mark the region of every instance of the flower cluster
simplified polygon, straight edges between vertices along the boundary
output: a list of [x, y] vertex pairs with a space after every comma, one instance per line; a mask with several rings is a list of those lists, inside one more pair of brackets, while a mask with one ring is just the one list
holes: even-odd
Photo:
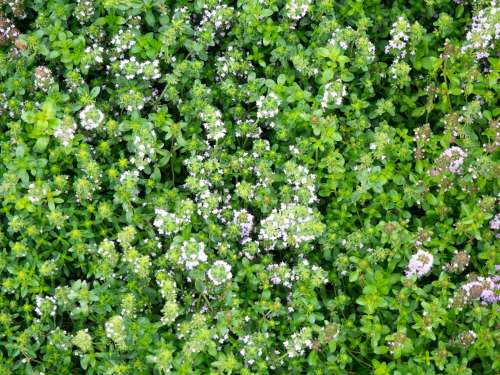
[[221, 260], [216, 260], [213, 264], [209, 270], [208, 269], [207, 275], [210, 281], [216, 286], [220, 285], [231, 280], [232, 276], [231, 270], [231, 266], [226, 262]]
[[303, 244], [314, 240], [323, 232], [324, 227], [319, 218], [312, 208], [296, 204], [283, 204], [278, 209], [274, 209], [269, 216], [261, 221], [261, 226], [258, 237], [266, 250], [272, 250], [279, 248], [293, 247], [298, 248]]
[[117, 78], [121, 76], [125, 77], [128, 80], [132, 80], [136, 78], [140, 78], [146, 81], [153, 81], [158, 80], [161, 76], [159, 65], [159, 60], [157, 59], [150, 61], [149, 60], [141, 62], [137, 60], [136, 56], [132, 56], [129, 58], [123, 58], [111, 64], [109, 68], [112, 70]]
[[115, 315], [108, 320], [105, 324], [106, 336], [110, 339], [116, 344], [118, 348], [125, 348], [126, 346], [125, 335], [126, 337], [126, 329], [123, 317], [119, 315]]
[[464, 347], [468, 347], [474, 344], [477, 338], [477, 336], [475, 332], [471, 330], [470, 330], [463, 332], [458, 335], [457, 338], [458, 343]]
[[56, 315], [57, 307], [57, 302], [55, 297], [49, 296], [41, 297], [43, 296], [36, 296], [36, 305], [35, 312], [41, 317], [48, 316], [53, 317]]
[[421, 249], [419, 249], [416, 253], [412, 255], [408, 264], [407, 269], [405, 273], [407, 277], [416, 276], [418, 279], [426, 275], [431, 271], [434, 259], [432, 254]]
[[450, 263], [445, 264], [443, 267], [446, 271], [454, 273], [460, 273], [462, 272], [466, 269], [469, 264], [470, 260], [470, 256], [467, 252], [463, 251], [459, 251], [461, 252], [455, 252], [452, 259]]
[[254, 226], [254, 216], [245, 209], [244, 209], [234, 211], [233, 224], [237, 226], [239, 230], [241, 238], [241, 243], [244, 244], [247, 242], [251, 241], [251, 233]]
[[[129, 50], [137, 43], [136, 39], [139, 33], [138, 31], [139, 27], [133, 25], [128, 22], [128, 27], [121, 28], [118, 33], [113, 36], [111, 40], [111, 44], [114, 48], [117, 54], [120, 55]], [[115, 60], [111, 57], [111, 61]]]
[[472, 19], [472, 24], [466, 36], [466, 43], [461, 48], [462, 53], [464, 53], [470, 49], [474, 51], [476, 59], [482, 59], [490, 56], [490, 52], [494, 50], [500, 37], [500, 29], [498, 21], [498, 16], [500, 9], [496, 4], [496, 0], [492, 0], [490, 6], [477, 12]]
[[132, 143], [132, 147], [135, 152], [135, 156], [130, 159], [131, 163], [133, 163], [137, 169], [137, 170], [142, 171], [153, 161], [156, 154], [155, 152], [156, 134], [154, 130], [143, 128], [138, 131], [133, 137]]
[[385, 48], [384, 52], [387, 54], [394, 54], [396, 62], [400, 60], [405, 58], [407, 54], [407, 45], [409, 41], [410, 25], [407, 19], [403, 16], [399, 16], [396, 22], [392, 23], [392, 27], [390, 32], [391, 38]]
[[266, 96], [262, 96], [256, 101], [257, 109], [257, 119], [270, 119], [274, 117], [278, 114], [281, 101], [277, 95], [273, 92], [269, 92]]
[[288, 358], [292, 358], [304, 355], [305, 351], [312, 348], [313, 343], [312, 338], [312, 331], [306, 328], [302, 328], [299, 332], [292, 334], [290, 338], [284, 341], [283, 344], [287, 352]]
[[79, 113], [80, 123], [83, 128], [87, 130], [92, 130], [96, 129], [100, 127], [104, 121], [104, 113], [97, 108], [92, 104], [88, 105]]
[[203, 122], [203, 126], [206, 130], [208, 139], [216, 141], [224, 137], [226, 130], [224, 126], [224, 122], [222, 120], [222, 115], [219, 110], [212, 106], [208, 105], [203, 112], [200, 112], [200, 117]]
[[298, 275], [290, 269], [286, 263], [282, 262], [278, 264], [271, 264], [266, 267], [266, 271], [269, 276], [269, 281], [274, 285], [282, 285], [287, 288], [292, 289], [293, 283], [299, 279]]
[[14, 40], [19, 36], [19, 32], [12, 21], [12, 20], [0, 16], [0, 45], [2, 45]]
[[235, 49], [230, 45], [225, 52], [221, 56], [217, 57], [217, 63], [216, 61], [217, 71], [217, 79], [221, 81], [230, 76], [236, 78], [245, 79], [253, 68], [252, 64], [246, 58], [242, 51]]
[[444, 151], [436, 161], [436, 168], [431, 171], [432, 174], [442, 173], [446, 171], [453, 174], [460, 174], [462, 171], [462, 167], [467, 156], [467, 153], [461, 148], [457, 146], [452, 146]]
[[44, 92], [47, 92], [50, 87], [54, 82], [54, 78], [51, 71], [48, 67], [44, 66], [40, 66], [36, 68], [35, 72], [35, 76], [34, 83], [36, 88]]
[[82, 329], [77, 332], [73, 337], [72, 339], [72, 343], [76, 346], [81, 353], [86, 353], [91, 351], [92, 349], [92, 336], [88, 333], [88, 329], [86, 328], [87, 329]]
[[297, 21], [304, 17], [306, 14], [312, 2], [312, 0], [288, 0], [288, 1], [286, 5], [286, 13], [289, 18], [293, 20]]
[[477, 277], [471, 277], [471, 281], [466, 283], [461, 286], [460, 294], [461, 294], [460, 298], [463, 298], [465, 304], [477, 300], [481, 301], [482, 304], [492, 304], [500, 300], [500, 276], [491, 276], [483, 277], [479, 276]]
[[94, 15], [95, 11], [95, 5], [93, 1], [94, 0], [77, 0], [76, 5], [74, 11], [75, 16], [79, 22], [83, 24], [84, 23], [90, 20], [90, 18]]
[[326, 84], [325, 83], [323, 95], [321, 101], [321, 107], [324, 111], [330, 104], [332, 102], [337, 106], [342, 105], [344, 97], [347, 95], [347, 90], [345, 86], [340, 79], [339, 79], [334, 82], [330, 82]]
[[179, 263], [184, 265], [187, 270], [191, 270], [202, 263], [206, 263], [208, 258], [205, 252], [205, 244], [202, 242], [200, 242], [193, 238], [191, 238], [183, 242], [180, 248], [180, 254]]
[[500, 229], [500, 213], [498, 213], [491, 219], [490, 224], [490, 228], [495, 231], [499, 231]]
[[77, 128], [77, 124], [71, 116], [65, 116], [62, 121], [59, 122], [54, 131], [54, 136], [59, 139], [60, 143], [65, 147], [69, 146], [75, 135]]
[[193, 215], [195, 207], [193, 202], [188, 199], [180, 201], [176, 212], [172, 213], [160, 208], [156, 208], [155, 211], [156, 217], [153, 224], [157, 229], [159, 234], [167, 236], [170, 236], [177, 233], [183, 229], [186, 225], [190, 223]]
[[368, 38], [364, 32], [360, 29], [356, 30], [350, 26], [346, 27], [335, 27], [328, 42], [329, 45], [339, 48], [347, 53], [349, 48], [352, 47], [353, 51], [352, 51], [355, 55], [355, 64], [360, 66], [372, 63], [375, 59], [376, 55], [376, 49], [373, 43]]

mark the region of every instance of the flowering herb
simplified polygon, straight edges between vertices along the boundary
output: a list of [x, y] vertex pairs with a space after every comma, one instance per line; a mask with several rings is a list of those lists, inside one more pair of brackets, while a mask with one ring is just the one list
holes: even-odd
[[0, 374], [67, 374], [124, 375], [177, 374], [498, 374], [498, 348], [500, 203], [499, 186], [499, 6], [496, 0], [240, 0], [167, 1], [163, 0], [0, 0]]

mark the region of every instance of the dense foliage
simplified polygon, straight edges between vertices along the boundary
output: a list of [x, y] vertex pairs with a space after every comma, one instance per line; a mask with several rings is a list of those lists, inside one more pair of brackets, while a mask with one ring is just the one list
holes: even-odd
[[0, 0], [0, 374], [359, 374], [498, 374], [500, 191], [498, 96], [500, 12], [495, 0], [241, 0], [237, 1], [97, 0]]

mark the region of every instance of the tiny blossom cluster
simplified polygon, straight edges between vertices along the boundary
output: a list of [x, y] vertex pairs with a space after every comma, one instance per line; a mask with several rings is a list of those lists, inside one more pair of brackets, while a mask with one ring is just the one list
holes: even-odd
[[462, 171], [462, 167], [467, 156], [467, 153], [461, 148], [457, 146], [452, 146], [444, 151], [439, 157], [436, 161], [436, 168], [430, 171], [430, 174], [433, 175], [441, 173], [447, 171], [453, 174], [460, 174]]
[[405, 332], [398, 331], [392, 335], [392, 340], [387, 341], [387, 344], [389, 351], [390, 354], [395, 354], [397, 350], [402, 350], [410, 339], [407, 336]]
[[226, 52], [221, 55], [217, 57], [216, 63], [217, 69], [217, 80], [222, 81], [227, 77], [231, 76], [236, 78], [245, 79], [248, 75], [254, 69], [252, 65], [248, 60], [247, 54], [244, 55], [243, 52], [237, 49], [233, 48], [233, 46], [228, 46]]
[[464, 284], [461, 288], [461, 292], [463, 293], [464, 303], [469, 303], [478, 300], [483, 304], [492, 304], [500, 301], [500, 276], [490, 276], [484, 277], [478, 276], [471, 281]]
[[218, 286], [231, 280], [232, 278], [231, 267], [227, 262], [220, 260], [216, 260], [207, 272], [207, 276], [212, 283], [216, 286]]
[[175, 300], [177, 292], [177, 285], [174, 279], [167, 273], [163, 271], [161, 271], [156, 274], [156, 280], [161, 296], [166, 300]]
[[106, 336], [110, 339], [120, 348], [126, 348], [126, 329], [123, 316], [117, 315], [113, 315], [105, 324], [105, 328]]
[[67, 331], [62, 329], [58, 327], [54, 328], [49, 334], [47, 338], [48, 343], [52, 346], [60, 350], [64, 351], [70, 348], [71, 344], [71, 337], [69, 336]]
[[477, 336], [475, 332], [471, 330], [470, 330], [463, 332], [458, 335], [457, 338], [458, 343], [464, 347], [468, 347], [475, 343]]
[[118, 94], [118, 98], [117, 102], [120, 108], [124, 109], [128, 112], [137, 111], [141, 111], [149, 100], [153, 98], [150, 96], [145, 96], [143, 92], [139, 90], [130, 88], [132, 89], [123, 90]]
[[88, 328], [87, 328], [79, 330], [72, 338], [72, 343], [76, 346], [81, 353], [86, 353], [92, 350], [92, 337], [88, 332]]
[[12, 21], [12, 20], [0, 16], [0, 45], [1, 45], [13, 40], [19, 36], [19, 32]]
[[499, 231], [500, 229], [500, 213], [498, 213], [491, 219], [490, 224], [490, 229], [494, 230], [495, 231]]
[[259, 234], [259, 240], [264, 242], [264, 246], [266, 250], [273, 250], [277, 247], [280, 248], [289, 247], [299, 247], [302, 243], [306, 243], [315, 240], [322, 232], [324, 228], [314, 213], [313, 209], [302, 205], [282, 203], [279, 209], [273, 209], [270, 215], [261, 221], [261, 228]]
[[244, 244], [247, 242], [251, 241], [251, 237], [250, 237], [252, 230], [254, 226], [254, 216], [245, 209], [235, 210], [234, 212], [233, 223], [239, 228], [240, 232], [241, 239], [241, 243]]
[[92, 66], [99, 66], [103, 63], [104, 59], [104, 55], [105, 53], [104, 48], [96, 43], [95, 43], [90, 46], [87, 46], [84, 51], [81, 62], [83, 67], [88, 70]]
[[329, 104], [333, 101], [336, 106], [342, 105], [344, 97], [347, 95], [347, 89], [340, 79], [339, 79], [334, 82], [329, 82], [324, 86], [324, 90], [323, 95], [321, 101], [321, 107], [323, 110], [327, 108]]
[[411, 257], [405, 273], [407, 277], [416, 276], [418, 279], [426, 275], [431, 271], [434, 259], [432, 254], [421, 249], [420, 249]]
[[[215, 6], [210, 7], [213, 9], [210, 9], [208, 4], [203, 4], [203, 10], [202, 17], [195, 29], [200, 34], [204, 31], [208, 29], [212, 32], [212, 37], [215, 37], [215, 33], [219, 32], [222, 37], [225, 33], [230, 28], [231, 24], [229, 17], [235, 9], [218, 0]], [[215, 30], [211, 30], [213, 26]]]
[[130, 160], [135, 166], [139, 171], [142, 171], [152, 162], [155, 155], [155, 150], [156, 132], [153, 130], [148, 130], [144, 129], [144, 131], [135, 134], [133, 137], [132, 143], [135, 154]]
[[316, 176], [310, 173], [306, 166], [298, 165], [295, 162], [289, 161], [284, 164], [284, 172], [287, 179], [287, 185], [292, 187], [294, 194], [293, 199], [294, 203], [313, 204], [318, 202], [318, 198], [316, 194]]
[[170, 324], [174, 322], [179, 315], [181, 311], [179, 306], [176, 300], [177, 292], [177, 285], [175, 281], [166, 271], [161, 271], [156, 274], [156, 282], [160, 289], [160, 294], [165, 301], [164, 305], [162, 309], [162, 316], [160, 320], [162, 324]]
[[203, 126], [207, 133], [207, 139], [216, 141], [224, 137], [226, 133], [226, 129], [222, 120], [222, 113], [216, 108], [212, 106], [208, 105], [204, 111], [200, 112], [200, 117], [203, 122]]
[[312, 0], [288, 0], [285, 8], [287, 16], [288, 17], [293, 20], [297, 21], [304, 17], [306, 15], [309, 8], [312, 2]]
[[172, 213], [160, 208], [156, 208], [155, 211], [156, 217], [153, 224], [158, 230], [159, 234], [167, 236], [177, 233], [183, 229], [185, 225], [191, 223], [191, 218], [194, 213], [194, 205], [192, 201], [187, 199], [180, 202], [179, 208], [176, 212]]
[[313, 340], [311, 328], [305, 327], [298, 332], [292, 334], [290, 338], [284, 341], [283, 344], [287, 352], [288, 358], [293, 358], [303, 356], [307, 350], [312, 348]]
[[40, 266], [39, 268], [41, 276], [54, 276], [57, 272], [58, 271], [57, 262], [55, 259], [45, 260]]
[[139, 62], [135, 56], [131, 56], [130, 58], [123, 58], [119, 60], [116, 64], [112, 64], [109, 69], [114, 69], [116, 77], [124, 76], [128, 80], [132, 80], [137, 77], [142, 79], [146, 81], [151, 81], [158, 80], [161, 76], [159, 65], [159, 60], [155, 59], [156, 60], [149, 61]]
[[469, 264], [470, 260], [470, 256], [467, 252], [463, 251], [459, 252], [455, 252], [452, 259], [450, 263], [445, 264], [443, 267], [446, 271], [456, 273], [460, 273], [464, 271], [467, 267]]
[[374, 45], [363, 32], [356, 30], [349, 26], [347, 27], [338, 27], [333, 31], [328, 44], [339, 48], [345, 51], [351, 46], [353, 47], [353, 51], [356, 55], [356, 58], [363, 62], [363, 64], [371, 64], [375, 59], [376, 49]]
[[48, 67], [44, 66], [40, 66], [36, 68], [35, 73], [35, 78], [34, 83], [36, 88], [44, 92], [47, 92], [50, 87], [54, 82], [54, 78], [51, 71]]
[[73, 118], [67, 115], [63, 120], [58, 123], [54, 131], [54, 136], [59, 139], [60, 143], [65, 147], [69, 146], [75, 135], [77, 129], [77, 125]]
[[31, 183], [28, 187], [28, 200], [32, 203], [37, 204], [35, 203], [40, 203], [47, 195], [48, 190], [46, 186], [33, 183]]
[[180, 255], [179, 262], [185, 266], [187, 270], [191, 270], [202, 263], [206, 263], [208, 258], [205, 252], [205, 244], [193, 238], [191, 238], [183, 242], [180, 249]]
[[95, 11], [95, 5], [93, 0], [77, 0], [76, 2], [76, 6], [74, 12], [75, 16], [80, 23], [82, 24], [86, 22], [94, 15]]
[[396, 22], [392, 23], [392, 27], [390, 32], [391, 38], [385, 48], [384, 52], [387, 54], [391, 53], [395, 55], [395, 62], [405, 58], [407, 54], [407, 44], [409, 40], [410, 25], [407, 19], [400, 15]]
[[[264, 350], [265, 346], [264, 343], [268, 341], [270, 337], [269, 332], [263, 333], [257, 333], [243, 336], [239, 339], [243, 347], [239, 352], [242, 357], [244, 358], [245, 364], [250, 366], [254, 364], [258, 360], [262, 358], [264, 354]], [[250, 317], [246, 317], [245, 320], [248, 321]], [[274, 353], [279, 355], [279, 350]]]
[[174, 300], [168, 300], [170, 301], [166, 301], [161, 311], [162, 312], [162, 316], [160, 319], [161, 323], [167, 325], [172, 323], [176, 320], [180, 313], [180, 308], [176, 301]]
[[92, 104], [85, 107], [79, 114], [80, 122], [82, 127], [87, 130], [93, 130], [101, 126], [104, 120], [104, 113], [98, 109]]
[[145, 279], [149, 276], [151, 268], [153, 264], [150, 255], [141, 255], [134, 247], [130, 247], [124, 251], [123, 258], [124, 263], [128, 264], [130, 270], [141, 279]]
[[472, 17], [472, 25], [466, 35], [466, 43], [462, 46], [461, 51], [463, 53], [470, 49], [474, 51], [476, 59], [482, 59], [490, 56], [490, 52], [494, 50], [500, 37], [500, 26], [499, 19], [500, 7], [496, 6], [496, 0], [492, 0], [489, 8], [481, 9]]
[[49, 316], [54, 317], [56, 313], [57, 309], [57, 302], [55, 297], [49, 296], [41, 297], [43, 296], [36, 296], [36, 306], [35, 311], [40, 317], [48, 315]]
[[286, 263], [282, 262], [278, 264], [271, 264], [266, 267], [266, 271], [268, 274], [270, 282], [274, 285], [282, 285], [287, 288], [292, 289], [293, 283], [299, 279], [299, 277], [294, 271], [290, 269]]
[[281, 101], [278, 96], [274, 92], [270, 92], [267, 96], [262, 96], [256, 101], [257, 109], [257, 119], [269, 119], [274, 117], [278, 114]]
[[[136, 43], [136, 38], [138, 34], [139, 26], [132, 26], [129, 24], [130, 26], [120, 29], [117, 34], [114, 35], [111, 40], [111, 44], [114, 46], [116, 53], [121, 54], [127, 51], [133, 47]], [[111, 61], [115, 60], [111, 57]]]

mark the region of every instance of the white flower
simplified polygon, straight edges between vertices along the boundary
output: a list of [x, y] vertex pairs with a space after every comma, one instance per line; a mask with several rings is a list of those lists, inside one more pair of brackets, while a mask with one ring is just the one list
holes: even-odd
[[208, 258], [205, 252], [205, 244], [202, 242], [197, 242], [194, 238], [190, 238], [190, 240], [184, 241], [181, 246], [180, 264], [181, 263], [185, 265], [186, 269], [190, 270], [202, 263], [206, 262]]
[[122, 347], [126, 346], [125, 339], [126, 334], [126, 330], [123, 317], [119, 315], [115, 315], [108, 320], [105, 324], [105, 328], [106, 336], [112, 340], [117, 346]]
[[56, 313], [57, 309], [56, 299], [54, 297], [50, 296], [43, 297], [39, 296], [36, 296], [35, 301], [36, 299], [36, 305], [35, 312], [40, 316], [47, 314], [53, 317]]
[[79, 116], [81, 123], [82, 127], [87, 130], [92, 130], [98, 128], [102, 124], [104, 120], [104, 116], [103, 112], [96, 108], [95, 105], [91, 104], [86, 106], [80, 113]]
[[286, 6], [286, 8], [287, 16], [292, 19], [296, 21], [299, 20], [305, 16], [307, 12], [312, 1], [313, 0], [289, 0]]
[[392, 24], [392, 28], [390, 32], [391, 36], [391, 39], [385, 48], [385, 54], [393, 53], [395, 56], [395, 62], [405, 58], [407, 53], [406, 47], [409, 40], [410, 25], [404, 16], [400, 16], [397, 21]]
[[347, 90], [345, 86], [339, 78], [333, 83], [330, 82], [325, 85], [324, 90], [323, 96], [321, 101], [321, 105], [322, 109], [326, 109], [329, 104], [333, 101], [336, 105], [342, 105], [343, 99], [347, 94]]
[[278, 113], [281, 102], [277, 95], [271, 91], [267, 96], [262, 96], [256, 101], [257, 109], [258, 109], [257, 114], [257, 118], [267, 119], [275, 117]]
[[220, 111], [212, 106], [208, 105], [205, 110], [205, 111], [200, 113], [200, 117], [203, 121], [203, 125], [207, 133], [207, 138], [210, 140], [217, 140], [222, 138], [226, 135], [226, 130], [224, 126], [224, 122], [222, 120], [222, 115]]
[[207, 273], [208, 278], [217, 286], [222, 284], [232, 279], [231, 266], [227, 263], [221, 260], [217, 260]]

